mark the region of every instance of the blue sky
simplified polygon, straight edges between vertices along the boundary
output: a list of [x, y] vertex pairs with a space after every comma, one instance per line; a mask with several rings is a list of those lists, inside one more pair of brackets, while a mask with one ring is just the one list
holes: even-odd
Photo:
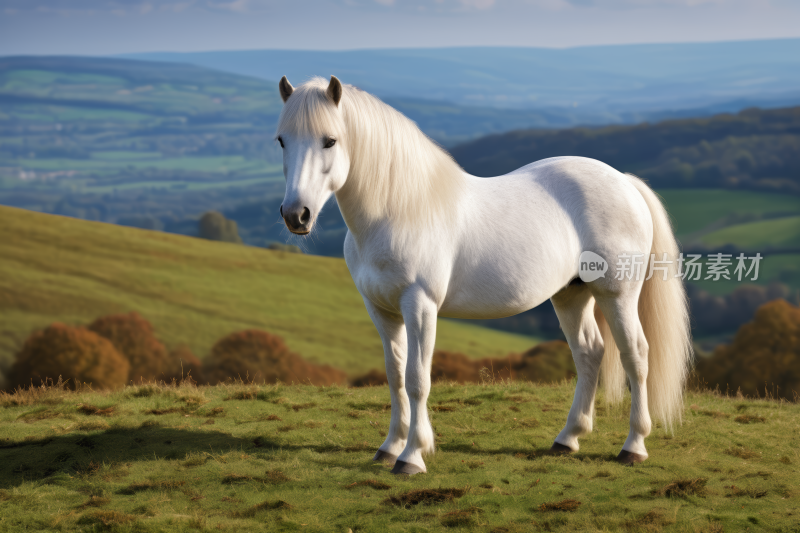
[[800, 37], [800, 2], [794, 0], [163, 0], [0, 0], [0, 55], [25, 54], [72, 54], [101, 55], [154, 51], [189, 51], [254, 49], [335, 49], [462, 46], [523, 46], [556, 47], [653, 42], [695, 42]]

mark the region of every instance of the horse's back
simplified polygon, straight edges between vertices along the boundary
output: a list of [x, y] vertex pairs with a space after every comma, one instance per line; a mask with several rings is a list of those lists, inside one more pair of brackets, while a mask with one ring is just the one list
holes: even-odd
[[631, 182], [632, 178], [599, 161], [577, 157], [558, 157], [535, 162], [508, 174], [494, 178], [476, 178], [472, 180], [470, 200], [462, 212], [462, 245], [454, 261], [453, 274], [443, 310], [446, 315], [467, 318], [486, 318], [514, 314], [538, 305], [556, 293], [578, 275], [578, 258], [583, 251], [593, 251], [604, 257], [613, 257], [623, 252], [641, 250], [647, 254], [652, 237], [652, 222], [645, 202]]
[[652, 224], [647, 204], [632, 182], [633, 178], [598, 160], [582, 157], [566, 156], [540, 160], [496, 179], [528, 184], [535, 189], [548, 195], [566, 214], [578, 237], [583, 250], [594, 250], [617, 253], [620, 247], [630, 250], [640, 249], [643, 245], [648, 247], [644, 252], [649, 252], [649, 246], [652, 240]]

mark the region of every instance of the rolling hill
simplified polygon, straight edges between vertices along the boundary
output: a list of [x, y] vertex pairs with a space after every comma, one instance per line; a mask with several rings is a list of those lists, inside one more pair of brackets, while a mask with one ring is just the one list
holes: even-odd
[[548, 126], [555, 127], [583, 124], [631, 123], [673, 116], [697, 116], [723, 112], [735, 112], [750, 106], [774, 107], [800, 104], [800, 39], [733, 42], [600, 46], [559, 49], [545, 48], [483, 47], [326, 51], [292, 50], [256, 50], [134, 54], [123, 57], [186, 63], [272, 80], [287, 75], [294, 84], [315, 75], [328, 76], [335, 73], [343, 82], [354, 84], [387, 100], [416, 99], [438, 100], [461, 106], [479, 106], [510, 109], [549, 111]]
[[[381, 343], [342, 259], [293, 254], [43, 214], [0, 206], [0, 316], [0, 361], [6, 364], [30, 332], [56, 321], [83, 325], [103, 314], [137, 311], [152, 322], [158, 335], [169, 347], [186, 344], [201, 358], [207, 354], [215, 341], [232, 332], [257, 327], [283, 336], [290, 348], [313, 362], [327, 363], [353, 373], [384, 367]], [[440, 319], [436, 346], [474, 356], [502, 355], [524, 350], [537, 343], [536, 339]]]

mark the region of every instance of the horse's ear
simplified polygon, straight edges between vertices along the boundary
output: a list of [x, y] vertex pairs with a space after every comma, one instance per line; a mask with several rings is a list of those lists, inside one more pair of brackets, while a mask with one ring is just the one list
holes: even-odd
[[329, 85], [326, 92], [327, 96], [338, 106], [342, 96], [343, 90], [341, 82], [336, 77], [332, 75], [330, 81]]
[[293, 92], [294, 88], [284, 75], [279, 82], [279, 89], [282, 100], [286, 102]]

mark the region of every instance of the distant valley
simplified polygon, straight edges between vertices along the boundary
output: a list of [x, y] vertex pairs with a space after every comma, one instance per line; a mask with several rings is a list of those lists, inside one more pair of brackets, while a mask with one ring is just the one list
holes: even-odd
[[[506, 124], [499, 129], [482, 128], [482, 134], [521, 128], [633, 123], [738, 111], [747, 107], [780, 107], [800, 104], [800, 39], [708, 43], [601, 46], [562, 49], [498, 47], [332, 51], [265, 50], [134, 54], [128, 58], [186, 63], [273, 81], [286, 74], [293, 83], [300, 83], [312, 76], [336, 75], [344, 82], [354, 84], [381, 97], [419, 122], [421, 116], [413, 111], [423, 101], [432, 106], [445, 104], [466, 108], [457, 112], [469, 113], [472, 108], [517, 110], [499, 116]], [[439, 119], [451, 119], [453, 112], [439, 113]]]

